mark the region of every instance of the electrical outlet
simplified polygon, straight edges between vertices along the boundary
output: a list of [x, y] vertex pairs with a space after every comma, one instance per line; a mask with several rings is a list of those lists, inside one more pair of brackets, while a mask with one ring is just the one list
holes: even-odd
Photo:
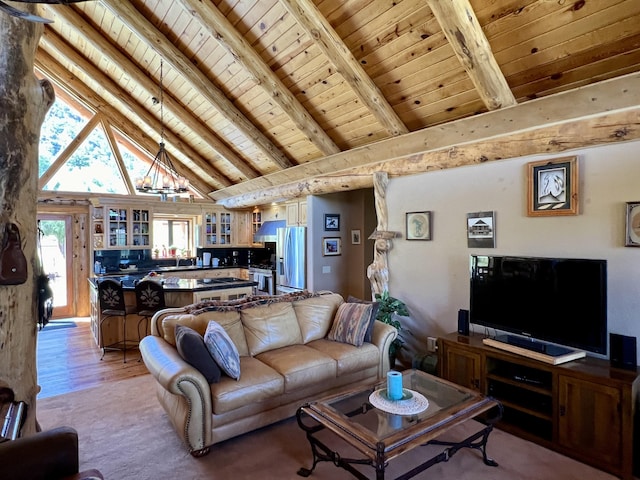
[[434, 337], [427, 337], [427, 351], [432, 353], [437, 351], [437, 339]]

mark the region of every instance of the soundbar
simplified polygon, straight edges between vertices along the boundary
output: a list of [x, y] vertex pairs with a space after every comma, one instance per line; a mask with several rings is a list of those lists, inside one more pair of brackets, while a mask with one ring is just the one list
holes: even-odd
[[586, 357], [586, 352], [558, 346], [538, 341], [533, 341], [509, 335], [492, 338], [484, 338], [482, 342], [486, 345], [547, 363], [552, 365], [556, 365]]

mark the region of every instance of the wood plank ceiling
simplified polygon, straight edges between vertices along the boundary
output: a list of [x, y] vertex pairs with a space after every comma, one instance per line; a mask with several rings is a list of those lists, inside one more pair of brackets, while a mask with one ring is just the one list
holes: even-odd
[[[618, 77], [626, 79], [640, 71], [640, 0], [344, 0], [102, 0], [66, 5], [42, 5], [41, 14], [55, 21], [45, 27], [35, 66], [70, 95], [78, 99], [136, 145], [155, 155], [161, 127], [159, 106], [152, 100], [159, 95], [160, 67], [163, 61], [164, 119], [167, 148], [178, 169], [201, 192], [229, 207], [247, 206], [303, 193], [313, 180], [327, 184], [325, 191], [371, 186], [370, 169], [352, 170], [366, 164], [411, 157], [404, 146], [418, 141], [414, 134], [476, 116], [489, 119], [487, 112], [504, 112], [525, 106], [528, 102]], [[627, 81], [638, 87], [637, 74]]]

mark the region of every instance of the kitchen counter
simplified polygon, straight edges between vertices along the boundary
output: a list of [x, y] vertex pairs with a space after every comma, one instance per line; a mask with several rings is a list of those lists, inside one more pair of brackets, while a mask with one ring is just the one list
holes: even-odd
[[[162, 274], [153, 278], [163, 282], [164, 287], [166, 307], [179, 307], [207, 300], [231, 300], [251, 295], [257, 283], [232, 274], [244, 274], [248, 270], [237, 267], [204, 268], [200, 267], [178, 267], [172, 270], [153, 270]], [[121, 341], [123, 336], [122, 325], [114, 318], [104, 321], [102, 334], [98, 325], [102, 317], [99, 304], [97, 282], [107, 278], [122, 282], [127, 310], [135, 312], [136, 308], [135, 287], [135, 282], [143, 279], [148, 274], [141, 271], [135, 271], [128, 274], [104, 275], [89, 278], [91, 314], [91, 329], [95, 340], [100, 349], [104, 345], [108, 345]], [[148, 324], [142, 332], [137, 331], [139, 317], [136, 313], [127, 314], [127, 328], [126, 337], [128, 342], [132, 340], [136, 341], [148, 332]], [[205, 278], [180, 278], [184, 276], [205, 274]]]
[[[177, 278], [180, 272], [173, 276], [160, 275], [149, 279], [162, 282], [165, 293], [176, 292], [193, 292], [257, 286], [257, 282], [247, 280], [235, 277], [224, 277], [199, 279]], [[94, 287], [97, 287], [97, 282], [102, 279], [113, 279], [122, 283], [124, 291], [134, 291], [136, 282], [141, 280], [147, 275], [143, 274], [137, 275], [104, 275], [98, 278], [88, 279]], [[184, 306], [182, 305], [170, 305], [173, 306]]]

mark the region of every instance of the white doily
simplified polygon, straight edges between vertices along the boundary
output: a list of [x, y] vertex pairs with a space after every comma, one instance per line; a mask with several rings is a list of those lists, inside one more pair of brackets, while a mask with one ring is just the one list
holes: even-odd
[[410, 398], [399, 400], [390, 400], [386, 395], [386, 389], [381, 389], [373, 392], [369, 397], [369, 402], [375, 407], [389, 413], [401, 415], [411, 415], [420, 413], [427, 409], [429, 405], [428, 399], [418, 392], [411, 390], [403, 389], [404, 398], [411, 394]]

